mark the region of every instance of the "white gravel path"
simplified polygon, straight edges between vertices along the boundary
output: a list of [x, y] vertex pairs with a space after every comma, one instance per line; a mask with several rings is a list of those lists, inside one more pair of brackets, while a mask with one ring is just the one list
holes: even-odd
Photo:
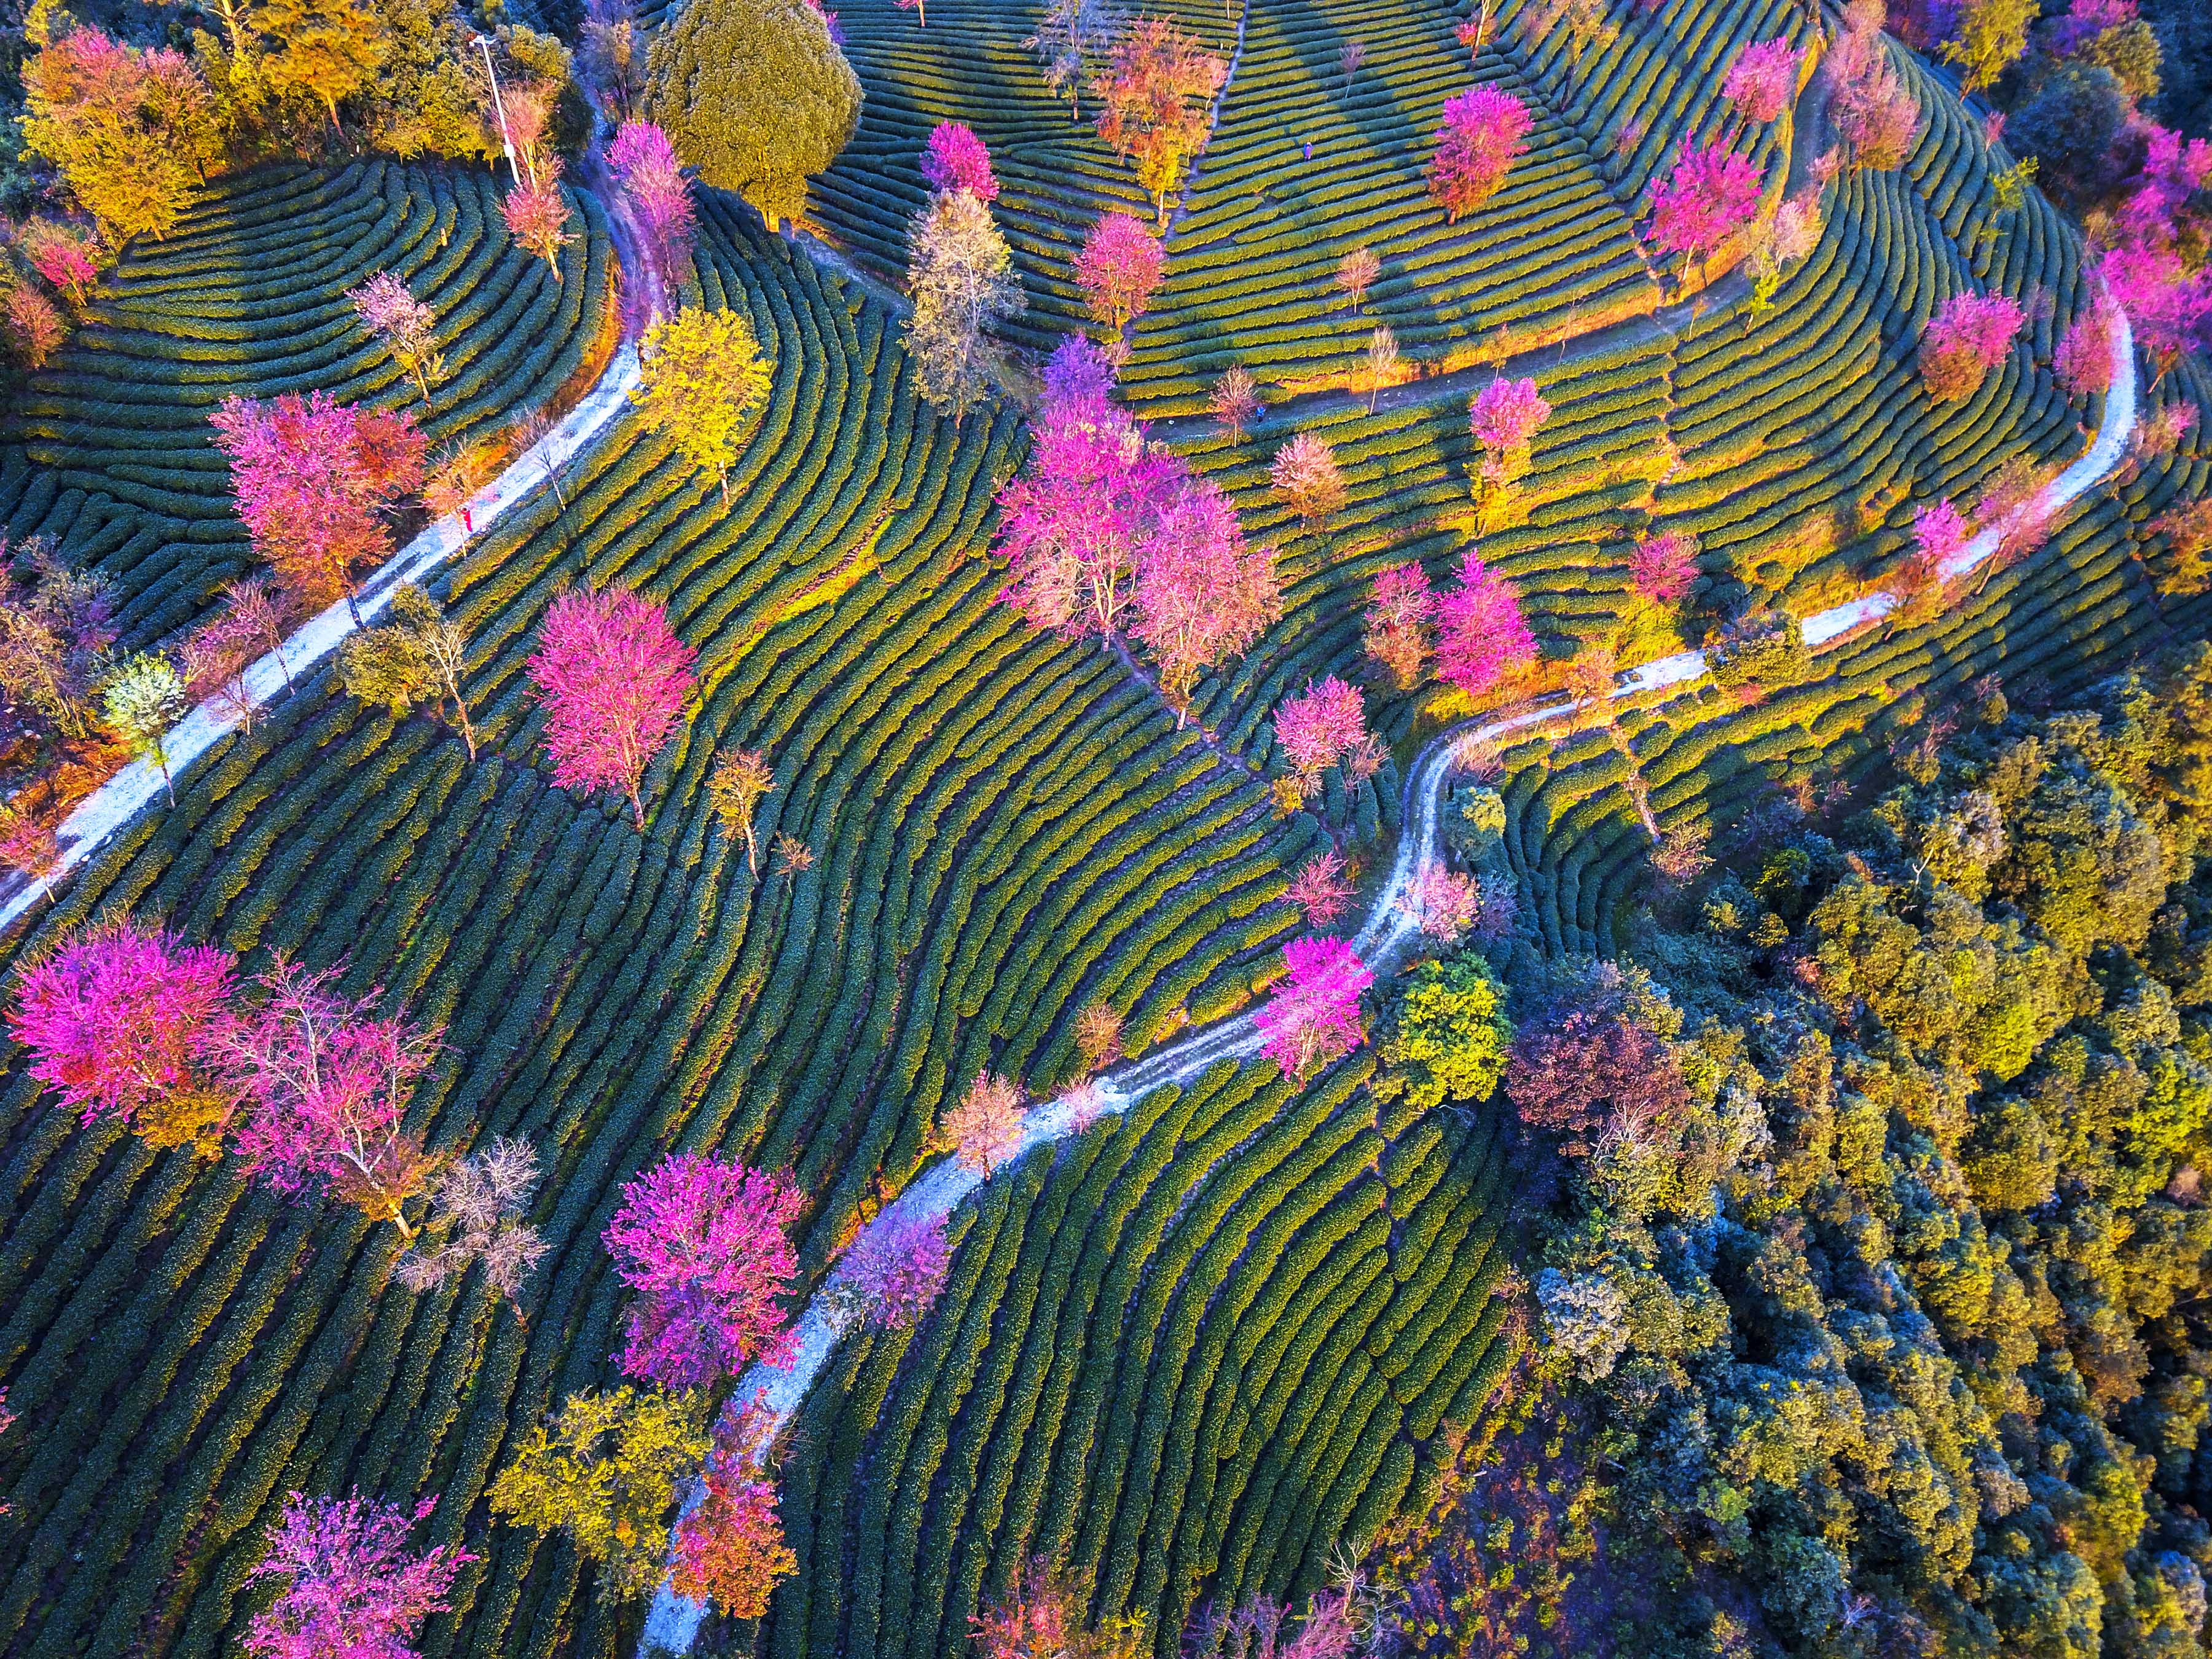
[[[537, 443], [514, 460], [468, 504], [478, 537], [510, 507], [537, 492], [611, 425], [624, 407], [639, 375], [635, 346], [623, 343], [586, 397]], [[3, 932], [40, 902], [51, 881], [82, 862], [109, 837], [143, 811], [167, 801], [161, 769], [135, 760], [82, 800], [58, 828], [59, 865], [48, 883], [27, 883], [0, 904], [0, 932]], [[329, 655], [356, 626], [343, 599], [300, 627], [284, 643], [282, 663], [273, 652], [247, 668], [244, 680], [256, 706], [264, 705], [285, 691], [287, 666], [295, 679]], [[387, 607], [393, 590], [404, 583], [422, 580], [472, 540], [457, 517], [434, 522], [362, 582], [357, 601], [364, 620], [372, 622]], [[169, 732], [166, 745], [171, 774], [179, 776], [233, 730], [236, 721], [203, 702]]]
[[[1353, 943], [1358, 954], [1382, 978], [1391, 969], [1417, 930], [1397, 907], [1419, 865], [1438, 856], [1440, 814], [1455, 749], [1462, 741], [1503, 735], [1571, 713], [1575, 704], [1561, 701], [1480, 726], [1471, 720], [1432, 739], [1418, 756], [1405, 787], [1410, 818], [1389, 877]], [[1115, 1114], [1156, 1088], [1193, 1082], [1221, 1060], [1257, 1054], [1264, 1042], [1253, 1015], [1246, 1012], [1186, 1036], [1172, 1045], [1103, 1075], [1088, 1101], [1083, 1090], [1034, 1106], [1025, 1116], [1023, 1151], [1064, 1137], [1085, 1104], [1096, 1117]], [[2112, 349], [2112, 381], [2097, 434], [2086, 452], [2063, 471], [2033, 509], [2051, 515], [2094, 488], [2120, 463], [2136, 425], [2138, 392], [2132, 333], [2123, 313]], [[817, 1296], [798, 1319], [796, 1353], [787, 1369], [755, 1364], [741, 1378], [732, 1398], [749, 1401], [760, 1394], [771, 1422], [760, 1443], [769, 1445], [800, 1405], [837, 1342]], [[863, 1231], [868, 1232], [910, 1218], [947, 1217], [982, 1181], [949, 1157], [929, 1169]], [[688, 1654], [705, 1611], [703, 1604], [681, 1596], [664, 1580], [651, 1605], [641, 1642], [640, 1659]], [[1896, 596], [1880, 592], [1804, 617], [1801, 625], [1808, 647], [1826, 647], [1896, 609]], [[1624, 675], [1609, 695], [1621, 699], [1694, 682], [1708, 672], [1703, 653], [1689, 652], [1648, 662]], [[1949, 580], [1968, 574], [1996, 553], [2000, 526], [1990, 526], [1971, 539], [1944, 567]], [[699, 1499], [696, 1490], [684, 1502], [686, 1515]]]

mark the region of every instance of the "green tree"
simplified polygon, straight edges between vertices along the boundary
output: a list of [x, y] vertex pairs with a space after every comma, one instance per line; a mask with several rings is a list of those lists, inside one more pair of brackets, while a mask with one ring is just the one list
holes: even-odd
[[160, 769], [172, 805], [175, 801], [166, 748], [166, 736], [189, 708], [185, 682], [173, 665], [159, 654], [143, 653], [125, 661], [108, 680], [103, 692], [105, 720], [139, 760], [149, 762]]
[[477, 744], [464, 694], [467, 639], [459, 625], [441, 613], [434, 600], [418, 586], [405, 583], [392, 596], [393, 623], [352, 634], [341, 646], [338, 674], [343, 689], [363, 702], [385, 708], [398, 717], [420, 704], [432, 703], [439, 718], [446, 718], [448, 702], [452, 708], [451, 722], [463, 738], [471, 761], [477, 757]]
[[653, 324], [642, 341], [641, 379], [630, 398], [643, 408], [645, 420], [694, 465], [714, 469], [727, 507], [727, 469], [738, 453], [738, 431], [747, 416], [765, 403], [771, 382], [771, 369], [762, 357], [750, 322], [738, 311], [685, 307]]
[[744, 195], [771, 227], [800, 216], [809, 179], [829, 166], [850, 140], [857, 125], [862, 95], [858, 79], [830, 35], [822, 13], [805, 0], [692, 0], [656, 33], [649, 52], [641, 112], [666, 131], [681, 160], [697, 169], [705, 183]]
[[702, 1468], [712, 1443], [706, 1426], [707, 1402], [697, 1392], [672, 1395], [624, 1387], [607, 1395], [588, 1389], [569, 1395], [551, 1420], [533, 1429], [488, 1493], [491, 1510], [518, 1525], [566, 1533], [577, 1549], [601, 1564], [608, 1588], [624, 1597], [649, 1590], [659, 1582], [665, 1565], [672, 1516], [680, 1486]]
[[1376, 1048], [1382, 1066], [1372, 1087], [1383, 1098], [1404, 1097], [1419, 1108], [1483, 1102], [1493, 1094], [1503, 1073], [1513, 1030], [1503, 1011], [1504, 991], [1481, 954], [1469, 951], [1421, 965], [1409, 977], [1402, 1000], [1384, 1018]]

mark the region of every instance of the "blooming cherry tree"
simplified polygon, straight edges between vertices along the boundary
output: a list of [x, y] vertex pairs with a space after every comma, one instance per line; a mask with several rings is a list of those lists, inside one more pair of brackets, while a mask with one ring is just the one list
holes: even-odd
[[1354, 893], [1346, 874], [1343, 855], [1331, 849], [1316, 855], [1301, 866], [1288, 882], [1284, 900], [1299, 911], [1310, 926], [1322, 927], [1329, 924], [1345, 913]]
[[1248, 369], [1235, 364], [1215, 380], [1209, 396], [1208, 411], [1232, 442], [1241, 443], [1261, 410], [1256, 382]]
[[940, 1145], [952, 1150], [963, 1167], [979, 1170], [987, 1181], [1020, 1150], [1023, 1129], [1020, 1091], [1014, 1082], [987, 1071], [978, 1075], [961, 1098], [941, 1116], [938, 1139]]
[[669, 266], [688, 248], [695, 228], [696, 211], [689, 185], [669, 137], [662, 128], [650, 121], [629, 120], [623, 123], [607, 150], [607, 163], [646, 238], [653, 264], [665, 283], [669, 278]]
[[1732, 234], [1751, 223], [1756, 215], [1760, 191], [1759, 169], [1748, 159], [1716, 143], [1686, 147], [1665, 181], [1654, 184], [1650, 201], [1650, 235], [1653, 245], [1662, 252], [1681, 255], [1686, 270], [1693, 262], [1701, 267]]
[[1553, 410], [1531, 379], [1510, 380], [1501, 376], [1494, 380], [1469, 402], [1470, 431], [1483, 453], [1480, 478], [1484, 486], [1502, 491], [1527, 471], [1532, 439]]
[[2108, 391], [2112, 378], [2112, 350], [2117, 337], [2118, 313], [2110, 302], [2100, 299], [2084, 307], [2073, 319], [2054, 353], [2053, 367], [2056, 375], [2070, 397], [2084, 400]]
[[1324, 936], [1294, 939], [1285, 946], [1287, 977], [1255, 1018], [1267, 1041], [1262, 1051], [1289, 1078], [1299, 1079], [1360, 1046], [1365, 1036], [1359, 1011], [1359, 994], [1373, 982], [1373, 975], [1345, 939]]
[[1971, 396], [2008, 350], [2024, 320], [2020, 306], [2007, 295], [1960, 293], [1946, 301], [1923, 327], [1919, 350], [1921, 371], [1930, 396], [1939, 401], [1956, 401]]
[[390, 1221], [411, 1242], [416, 1231], [403, 1214], [405, 1202], [422, 1190], [434, 1165], [403, 1119], [416, 1082], [428, 1067], [437, 1049], [434, 1033], [376, 1012], [380, 993], [353, 1000], [336, 992], [338, 969], [313, 971], [280, 954], [257, 981], [259, 1004], [214, 1030], [208, 1042], [228, 1085], [246, 1104], [233, 1141], [248, 1171], [281, 1194], [324, 1187], [375, 1219]]
[[1118, 335], [1129, 321], [1145, 312], [1162, 278], [1164, 261], [1164, 246], [1135, 216], [1115, 211], [1100, 216], [1073, 263], [1075, 277], [1093, 319]]
[[31, 1053], [30, 1074], [55, 1091], [60, 1104], [89, 1122], [111, 1116], [156, 1146], [191, 1145], [205, 1156], [216, 1152], [229, 1104], [203, 1065], [211, 1037], [225, 1021], [235, 963], [230, 953], [214, 947], [186, 945], [173, 933], [118, 916], [67, 936], [55, 951], [21, 971], [8, 1018], [11, 1035]]
[[757, 1359], [778, 1367], [788, 1364], [792, 1340], [787, 1316], [778, 1302], [798, 1273], [787, 1228], [805, 1206], [803, 1194], [786, 1178], [705, 1154], [680, 1152], [630, 1179], [603, 1237], [621, 1278], [637, 1296], [628, 1315], [626, 1344], [617, 1360], [625, 1374], [676, 1391], [706, 1387], [735, 1376]]
[[1277, 744], [1296, 774], [1310, 787], [1324, 769], [1355, 751], [1369, 739], [1360, 692], [1334, 675], [1282, 704], [1273, 724]]
[[1201, 670], [1248, 650], [1268, 625], [1282, 615], [1282, 601], [1272, 547], [1248, 547], [1233, 505], [1209, 480], [1191, 480], [1162, 513], [1158, 532], [1146, 544], [1136, 563], [1134, 635], [1146, 646], [1159, 665], [1162, 690], [1177, 709], [1179, 730], [1187, 720], [1190, 693]]
[[1496, 684], [1504, 675], [1534, 661], [1536, 642], [1522, 616], [1517, 593], [1506, 580], [1487, 567], [1472, 548], [1464, 555], [1457, 588], [1443, 596], [1439, 606], [1438, 670], [1444, 678], [1470, 695], [1478, 695]]
[[861, 1231], [840, 1263], [831, 1297], [833, 1320], [843, 1328], [862, 1324], [881, 1328], [910, 1329], [918, 1323], [941, 1293], [949, 1270], [950, 1251], [942, 1216], [881, 1218]]
[[1485, 84], [1455, 95], [1445, 103], [1429, 177], [1429, 193], [1446, 212], [1449, 223], [1486, 204], [1502, 185], [1514, 161], [1525, 152], [1533, 119], [1521, 101], [1495, 85]]
[[112, 257], [95, 239], [73, 225], [34, 216], [21, 228], [20, 246], [34, 270], [76, 309], [82, 310], [102, 268]]
[[1365, 611], [1363, 645], [1367, 654], [1389, 670], [1400, 690], [1411, 690], [1420, 680], [1433, 647], [1434, 624], [1438, 603], [1421, 564], [1409, 561], [1385, 566], [1375, 576]]
[[1802, 53], [1784, 37], [1745, 46], [1735, 59], [1723, 82], [1723, 92], [1746, 121], [1764, 124], [1779, 118], [1796, 90]]
[[380, 271], [347, 295], [364, 325], [383, 342], [401, 369], [416, 382], [421, 398], [428, 402], [430, 378], [444, 379], [446, 365], [436, 346], [434, 332], [435, 315], [430, 307], [417, 299], [402, 279], [389, 271]]
[[1279, 499], [1295, 514], [1310, 533], [1322, 528], [1343, 510], [1348, 500], [1348, 487], [1330, 447], [1315, 433], [1298, 433], [1278, 451], [1270, 466], [1270, 481]]
[[677, 1594], [696, 1600], [710, 1601], [729, 1619], [756, 1620], [765, 1614], [775, 1584], [798, 1571], [798, 1558], [787, 1542], [778, 1514], [776, 1486], [761, 1476], [742, 1451], [720, 1454], [706, 1472], [704, 1498], [676, 1528], [671, 1577]]
[[628, 796], [639, 831], [646, 827], [640, 792], [646, 766], [673, 734], [692, 685], [696, 652], [673, 635], [663, 605], [626, 592], [583, 592], [562, 595], [550, 608], [527, 672], [546, 714], [542, 739], [556, 761], [555, 783], [586, 793], [611, 787]]
[[1668, 532], [1640, 538], [1632, 554], [1630, 569], [1632, 586], [1640, 599], [1663, 608], [1675, 605], [1687, 595], [1697, 575], [1695, 538], [1683, 532]]
[[919, 164], [924, 179], [933, 191], [964, 190], [985, 204], [996, 200], [1000, 191], [986, 145], [968, 125], [957, 122], [942, 122], [932, 129]]
[[1478, 886], [1471, 877], [1451, 871], [1437, 860], [1425, 860], [1398, 897], [1397, 912], [1415, 924], [1421, 933], [1449, 944], [1458, 939], [1474, 922], [1482, 908]]
[[257, 1659], [417, 1659], [412, 1643], [424, 1617], [449, 1608], [447, 1596], [461, 1569], [477, 1558], [457, 1546], [442, 1545], [418, 1553], [408, 1546], [410, 1527], [433, 1511], [435, 1500], [425, 1499], [414, 1511], [362, 1497], [307, 1498], [295, 1492], [288, 1494], [262, 1560], [247, 1572], [248, 1580], [278, 1583], [276, 1601], [251, 1621], [245, 1637], [245, 1650]]

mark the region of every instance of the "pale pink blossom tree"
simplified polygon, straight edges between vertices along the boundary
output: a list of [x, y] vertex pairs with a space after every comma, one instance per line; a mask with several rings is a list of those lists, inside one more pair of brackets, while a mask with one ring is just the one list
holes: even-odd
[[379, 991], [355, 1000], [337, 993], [337, 968], [314, 972], [280, 954], [256, 981], [259, 1002], [213, 1031], [208, 1047], [246, 1109], [233, 1141], [249, 1173], [283, 1194], [323, 1187], [375, 1219], [391, 1221], [410, 1242], [417, 1231], [404, 1218], [404, 1205], [422, 1190], [435, 1164], [403, 1120], [416, 1083], [431, 1064], [437, 1047], [434, 1032], [378, 1013]]
[[954, 1152], [962, 1166], [981, 1171], [986, 1181], [1020, 1151], [1024, 1125], [1019, 1088], [1011, 1080], [988, 1071], [979, 1074], [959, 1100], [943, 1114], [939, 1128], [938, 1144]]
[[1438, 670], [1444, 678], [1469, 695], [1478, 695], [1496, 684], [1507, 673], [1534, 662], [1536, 642], [1522, 616], [1518, 595], [1510, 584], [1487, 566], [1472, 548], [1465, 554], [1459, 574], [1459, 586], [1442, 598], [1439, 608]]
[[880, 1328], [909, 1329], [917, 1325], [942, 1291], [949, 1271], [950, 1251], [942, 1216], [896, 1216], [879, 1218], [860, 1232], [839, 1264], [832, 1302], [843, 1325], [864, 1324]]
[[424, 1618], [450, 1607], [447, 1597], [462, 1568], [478, 1558], [455, 1545], [441, 1545], [417, 1553], [408, 1543], [410, 1528], [431, 1514], [436, 1500], [426, 1499], [414, 1510], [362, 1497], [308, 1498], [295, 1492], [288, 1494], [262, 1560], [246, 1575], [250, 1581], [278, 1583], [276, 1601], [251, 1621], [245, 1639], [246, 1650], [258, 1659], [417, 1659], [412, 1643]]
[[688, 181], [665, 130], [650, 121], [625, 120], [607, 150], [607, 162], [647, 241], [653, 263], [665, 282], [671, 279], [669, 268], [689, 248], [695, 228], [696, 210]]
[[1723, 82], [1723, 92], [1746, 121], [1763, 124], [1775, 121], [1784, 111], [1795, 94], [1802, 55], [1786, 37], [1745, 46], [1734, 61]]
[[1326, 926], [1344, 914], [1354, 895], [1342, 854], [1331, 849], [1317, 854], [1301, 866], [1285, 886], [1285, 901], [1300, 912], [1309, 926]]
[[418, 300], [403, 280], [390, 271], [380, 271], [347, 295], [364, 325], [384, 343], [402, 370], [416, 380], [420, 395], [428, 403], [430, 379], [444, 377], [445, 367], [434, 340], [435, 315], [430, 306]]
[[1467, 875], [1453, 872], [1436, 860], [1425, 860], [1399, 896], [1395, 908], [1423, 933], [1449, 944], [1456, 940], [1474, 924], [1480, 910], [1480, 898], [1475, 881]]
[[1497, 87], [1485, 83], [1455, 96], [1445, 103], [1429, 177], [1429, 194], [1446, 210], [1448, 223], [1484, 206], [1501, 186], [1515, 160], [1525, 151], [1533, 118], [1520, 100]]
[[941, 122], [932, 130], [921, 155], [920, 166], [923, 178], [933, 191], [965, 190], [983, 203], [994, 202], [1000, 191], [986, 145], [969, 126], [961, 122]]
[[1161, 280], [1164, 261], [1164, 248], [1138, 218], [1127, 213], [1115, 212], [1101, 216], [1075, 259], [1075, 276], [1093, 319], [1118, 335], [1129, 321], [1145, 312]]
[[1287, 1078], [1303, 1079], [1316, 1068], [1352, 1051], [1366, 1040], [1359, 1008], [1359, 994], [1374, 982], [1372, 973], [1345, 939], [1325, 936], [1293, 939], [1285, 946], [1286, 978], [1255, 1017], [1266, 1041], [1262, 1051]]
[[82, 309], [104, 264], [112, 258], [94, 237], [75, 226], [42, 218], [33, 218], [22, 228], [20, 246], [34, 270], [77, 310]]
[[560, 189], [558, 157], [551, 157], [539, 179], [519, 185], [502, 199], [502, 215], [517, 247], [545, 260], [558, 285], [562, 280], [559, 262], [560, 249], [573, 239], [565, 233], [570, 209]]
[[1437, 602], [1423, 566], [1410, 561], [1385, 566], [1375, 576], [1364, 616], [1363, 645], [1366, 653], [1389, 671], [1400, 690], [1410, 690], [1420, 681], [1431, 652]]
[[605, 787], [621, 791], [630, 801], [637, 830], [646, 827], [640, 791], [647, 765], [673, 735], [694, 681], [695, 650], [673, 635], [664, 605], [628, 592], [563, 593], [550, 608], [527, 672], [546, 714], [542, 739], [556, 761], [555, 784], [586, 793]]
[[1184, 484], [1162, 514], [1158, 532], [1148, 539], [1136, 561], [1133, 635], [1145, 644], [1159, 666], [1162, 690], [1177, 711], [1179, 730], [1188, 720], [1190, 695], [1200, 671], [1246, 651], [1283, 611], [1273, 548], [1248, 546], [1233, 504], [1209, 481], [1194, 478]]
[[1631, 556], [1630, 573], [1632, 588], [1641, 599], [1660, 607], [1672, 606], [1687, 596], [1697, 574], [1695, 539], [1684, 532], [1667, 532], [1639, 538]]
[[1298, 518], [1308, 532], [1318, 532], [1346, 507], [1349, 496], [1348, 484], [1329, 445], [1314, 432], [1298, 432], [1278, 451], [1270, 465], [1270, 482], [1276, 495]]
[[1209, 412], [1232, 442], [1242, 443], [1261, 410], [1255, 378], [1240, 364], [1225, 370], [1213, 383], [1209, 398]]
[[1922, 376], [1930, 395], [1938, 401], [1955, 401], [1970, 396], [2008, 352], [2024, 320], [2021, 307], [2006, 295], [1964, 292], [1950, 297], [1924, 325], [1918, 349]]
[[226, 1021], [234, 968], [232, 954], [215, 947], [189, 945], [167, 931], [118, 916], [65, 937], [58, 949], [21, 972], [9, 1023], [11, 1034], [31, 1052], [30, 1073], [88, 1122], [111, 1116], [157, 1146], [191, 1143], [210, 1154], [217, 1146], [228, 1103], [210, 1085], [203, 1064], [211, 1039]]
[[793, 1342], [788, 1315], [779, 1303], [798, 1273], [788, 1228], [805, 1207], [805, 1196], [789, 1180], [707, 1154], [673, 1154], [624, 1184], [620, 1206], [602, 1235], [620, 1276], [637, 1297], [628, 1313], [625, 1346], [617, 1358], [624, 1374], [675, 1390], [707, 1387], [736, 1376], [756, 1359], [778, 1368], [788, 1364]]
[[1756, 215], [1760, 192], [1760, 174], [1754, 163], [1719, 143], [1687, 146], [1666, 179], [1654, 184], [1650, 199], [1650, 239], [1656, 249], [1682, 257], [1686, 278], [1691, 264], [1702, 267], [1730, 235], [1750, 224]]
[[1532, 439], [1553, 411], [1532, 378], [1510, 379], [1501, 376], [1492, 380], [1469, 402], [1469, 428], [1483, 455], [1478, 482], [1487, 489], [1502, 492], [1527, 471]]

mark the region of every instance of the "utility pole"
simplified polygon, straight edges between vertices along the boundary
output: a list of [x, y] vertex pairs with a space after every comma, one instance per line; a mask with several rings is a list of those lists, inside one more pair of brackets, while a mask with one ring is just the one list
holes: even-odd
[[489, 51], [490, 40], [480, 33], [474, 37], [474, 43], [481, 49], [489, 79], [506, 159], [514, 182], [519, 185], [522, 182], [508, 131], [495, 65]]

